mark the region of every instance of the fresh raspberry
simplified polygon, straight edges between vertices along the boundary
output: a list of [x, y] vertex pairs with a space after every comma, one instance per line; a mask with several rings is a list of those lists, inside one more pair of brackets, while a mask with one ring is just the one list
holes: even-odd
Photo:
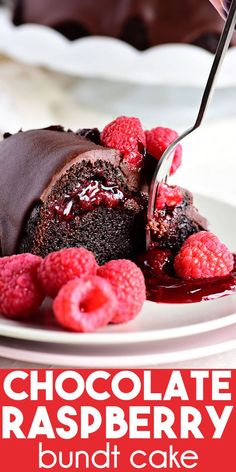
[[183, 195], [179, 187], [175, 186], [170, 186], [166, 184], [161, 184], [158, 190], [158, 195], [157, 197], [155, 206], [157, 210], [161, 210], [162, 209], [166, 207], [164, 206], [174, 207], [180, 204], [183, 200]]
[[38, 269], [42, 260], [41, 258], [28, 253], [0, 258], [0, 313], [10, 318], [26, 318], [36, 310], [42, 303], [44, 296], [43, 290], [38, 280], [37, 275]]
[[112, 322], [117, 323], [127, 322], [135, 317], [139, 313], [146, 298], [146, 291], [144, 277], [142, 271], [134, 263], [129, 260], [113, 260], [98, 268], [98, 275], [103, 277], [111, 283], [117, 296], [119, 305], [117, 315], [113, 318]]
[[226, 276], [233, 270], [234, 262], [233, 256], [225, 245], [212, 233], [206, 231], [202, 231], [188, 237], [174, 260], [174, 267], [178, 276], [183, 279], [196, 279], [214, 277]]
[[154, 274], [159, 277], [165, 277], [171, 272], [173, 257], [171, 251], [164, 249], [150, 249], [144, 254], [139, 257], [139, 263], [141, 267], [145, 273], [150, 271]]
[[138, 118], [121, 116], [116, 119], [107, 125], [104, 129], [101, 134], [101, 142], [104, 146], [116, 149], [123, 153], [125, 162], [130, 165], [138, 168], [142, 167], [144, 161], [144, 157], [143, 153], [146, 143], [145, 133], [143, 129], [140, 121]]
[[53, 298], [55, 297], [63, 285], [76, 278], [86, 278], [95, 275], [98, 267], [93, 253], [82, 247], [78, 248], [66, 248], [49, 254], [43, 261], [39, 269], [39, 277], [47, 295]]
[[55, 316], [60, 325], [71, 330], [79, 332], [90, 332], [97, 328], [107, 325], [113, 318], [117, 311], [118, 301], [111, 284], [101, 277], [94, 276], [86, 280], [82, 279], [73, 280], [64, 285], [53, 302], [53, 308]]
[[[177, 132], [169, 128], [160, 127], [156, 127], [149, 131], [146, 131], [146, 142], [147, 152], [157, 159], [159, 161], [167, 147], [179, 136]], [[172, 165], [170, 171], [170, 176], [178, 169], [181, 164], [182, 158], [182, 147], [179, 143], [176, 148], [174, 154]]]

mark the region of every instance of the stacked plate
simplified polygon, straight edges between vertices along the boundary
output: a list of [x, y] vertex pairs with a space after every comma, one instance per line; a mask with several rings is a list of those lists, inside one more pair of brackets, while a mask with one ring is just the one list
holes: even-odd
[[[146, 302], [142, 311], [136, 319], [124, 325], [109, 326], [93, 333], [87, 334], [66, 332], [55, 328], [49, 328], [38, 325], [26, 323], [18, 323], [0, 317], [0, 356], [43, 365], [51, 365], [92, 368], [110, 368], [143, 367], [159, 366], [165, 364], [172, 365], [176, 362], [204, 357], [236, 348], [236, 294], [210, 301], [193, 304], [158, 304], [151, 302]], [[206, 216], [210, 215], [212, 228], [226, 244], [234, 250], [233, 242], [236, 230], [235, 207], [223, 203], [203, 196], [196, 196], [195, 200], [198, 207]]]
[[146, 302], [143, 310], [136, 320], [124, 326], [116, 327], [112, 326], [92, 334], [78, 334], [23, 325], [1, 319], [0, 328], [2, 335], [0, 339], [0, 355], [8, 358], [47, 365], [54, 365], [91, 368], [111, 368], [142, 367], [155, 366], [204, 357], [236, 348], [236, 295], [209, 302], [191, 305], [168, 305]]

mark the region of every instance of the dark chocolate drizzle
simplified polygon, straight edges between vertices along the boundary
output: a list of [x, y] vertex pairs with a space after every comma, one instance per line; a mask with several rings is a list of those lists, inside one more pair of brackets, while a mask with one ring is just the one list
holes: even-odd
[[10, 255], [17, 252], [17, 247], [24, 222], [30, 209], [39, 201], [45, 201], [55, 181], [72, 165], [80, 159], [94, 161], [100, 159], [110, 161], [116, 167], [120, 162], [120, 156], [118, 152], [111, 149], [107, 149], [96, 145], [90, 141], [72, 132], [64, 132], [60, 126], [47, 129], [25, 131], [8, 137], [0, 143], [0, 238], [2, 255]]

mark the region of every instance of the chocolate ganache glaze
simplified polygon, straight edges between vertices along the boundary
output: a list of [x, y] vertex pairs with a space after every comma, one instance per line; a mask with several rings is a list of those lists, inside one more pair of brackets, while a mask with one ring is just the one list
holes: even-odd
[[[90, 35], [100, 35], [114, 37], [124, 40], [138, 49], [143, 50], [155, 45], [174, 42], [195, 44], [214, 52], [216, 48], [223, 25], [223, 21], [208, 0], [186, 0], [182, 1], [170, 0], [68, 0], [15, 0], [13, 20], [16, 25], [27, 23], [37, 23], [51, 27], [59, 31], [71, 40]], [[236, 44], [236, 39], [234, 38], [232, 44]]]

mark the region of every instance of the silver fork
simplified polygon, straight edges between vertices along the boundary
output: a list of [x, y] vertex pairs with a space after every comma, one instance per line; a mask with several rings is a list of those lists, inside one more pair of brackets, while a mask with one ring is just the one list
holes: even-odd
[[[163, 154], [157, 166], [151, 183], [150, 190], [147, 215], [148, 217], [148, 222], [150, 222], [153, 216], [155, 209], [155, 204], [160, 184], [167, 182], [172, 162], [172, 155], [177, 145], [186, 137], [194, 131], [201, 125], [214, 91], [217, 77], [220, 70], [226, 53], [230, 43], [236, 22], [236, 0], [233, 0], [230, 9], [217, 49], [211, 69], [203, 94], [197, 117], [194, 125], [182, 133], [175, 141], [171, 143]], [[146, 237], [146, 247], [149, 248], [151, 241], [151, 233], [149, 228], [147, 226]]]

